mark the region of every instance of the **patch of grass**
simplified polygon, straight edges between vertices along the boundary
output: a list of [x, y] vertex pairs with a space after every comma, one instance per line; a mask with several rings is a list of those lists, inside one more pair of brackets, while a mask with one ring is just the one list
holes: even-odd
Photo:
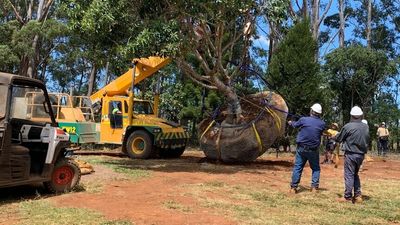
[[92, 164], [105, 166], [111, 169], [115, 172], [124, 174], [128, 176], [129, 178], [136, 179], [148, 177], [152, 174], [151, 173], [150, 171], [135, 167], [134, 160], [118, 159], [112, 159], [108, 157], [98, 156], [92, 156], [88, 157], [85, 157], [84, 160]]
[[188, 207], [181, 204], [172, 200], [168, 200], [170, 201], [167, 201], [163, 203], [164, 207], [167, 207], [165, 208], [176, 210], [181, 212], [188, 213], [192, 212], [192, 210]]
[[76, 192], [81, 192], [96, 193], [100, 193], [103, 189], [104, 185], [100, 182], [102, 181], [90, 181], [92, 182], [87, 182], [83, 183], [81, 182], [75, 187], [73, 191]]
[[[331, 189], [322, 191], [316, 194], [305, 191], [293, 196], [268, 187], [261, 189], [254, 187], [238, 185], [211, 185], [207, 183], [188, 186], [187, 190], [191, 193], [193, 197], [198, 199], [203, 207], [215, 209], [218, 214], [227, 215], [234, 218], [241, 224], [330, 224], [334, 225], [339, 224], [387, 224], [400, 223], [400, 185], [400, 181], [386, 180], [363, 180], [363, 193], [367, 199], [361, 204], [348, 204], [335, 202], [342, 193], [343, 189], [343, 183], [336, 180], [330, 180], [327, 185]], [[208, 193], [213, 193], [213, 197], [209, 197]]]
[[91, 225], [104, 224], [127, 225], [132, 223], [125, 221], [116, 220], [108, 221], [99, 213], [89, 210], [77, 208], [64, 208], [56, 207], [46, 200], [32, 200], [21, 202], [19, 205], [20, 225], [39, 225], [46, 224], [69, 225], [77, 225], [84, 224]]

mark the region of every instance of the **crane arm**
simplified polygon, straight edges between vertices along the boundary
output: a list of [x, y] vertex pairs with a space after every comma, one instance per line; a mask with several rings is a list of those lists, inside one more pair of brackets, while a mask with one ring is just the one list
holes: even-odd
[[91, 98], [92, 104], [100, 101], [105, 96], [125, 95], [128, 93], [126, 92], [132, 85], [132, 81], [136, 85], [145, 79], [151, 76], [159, 70], [165, 66], [170, 63], [171, 59], [162, 57], [151, 57], [147, 58], [142, 58], [134, 59], [133, 62], [136, 66], [134, 67], [135, 71], [135, 76], [134, 81], [132, 77], [133, 73], [133, 68], [130, 69], [125, 73], [89, 97]]

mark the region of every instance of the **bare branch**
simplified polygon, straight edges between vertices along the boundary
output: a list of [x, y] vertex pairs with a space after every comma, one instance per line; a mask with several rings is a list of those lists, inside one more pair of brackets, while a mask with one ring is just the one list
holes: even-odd
[[9, 3], [12, 8], [18, 22], [22, 25], [26, 24], [25, 23], [23, 19], [20, 15], [15, 7], [11, 2], [12, 1], [8, 0]]
[[327, 52], [330, 46], [333, 42], [336, 37], [339, 33], [340, 30], [339, 30], [335, 33], [334, 37], [333, 35], [332, 37], [328, 43], [327, 47], [325, 49], [323, 56], [326, 55]]
[[[297, 0], [295, 1], [297, 6], [300, 11], [302, 7], [300, 7], [300, 5], [298, 1], [299, 0]], [[305, 1], [307, 0], [302, 0]]]
[[211, 33], [206, 31], [208, 31], [208, 27], [204, 24], [206, 23], [201, 22], [203, 23], [200, 23], [201, 27], [205, 32], [204, 31], [205, 35], [205, 36], [208, 46], [215, 52], [216, 49], [211, 40], [211, 38], [209, 34]]
[[180, 68], [186, 72], [194, 78], [200, 81], [206, 81], [210, 82], [210, 77], [208, 76], [202, 76], [195, 71], [193, 69], [185, 60], [181, 59], [177, 59], [177, 62]]
[[318, 23], [318, 27], [320, 27], [321, 24], [325, 18], [332, 4], [333, 0], [330, 0], [327, 6], [326, 7], [324, 12], [320, 18]]
[[41, 17], [37, 19], [40, 21], [40, 22], [44, 20], [46, 18], [51, 5], [52, 5], [52, 4], [54, 0], [49, 0], [44, 7], [42, 12], [40, 16]]
[[204, 83], [199, 81], [190, 75], [188, 73], [187, 75], [192, 81], [201, 86], [211, 90], [218, 90], [218, 88], [214, 86], [210, 85]]
[[292, 19], [296, 19], [297, 17], [296, 13], [295, 12], [293, 7], [292, 2], [289, 2], [289, 10], [288, 8], [289, 13], [292, 18]]
[[205, 72], [207, 74], [209, 74], [211, 71], [209, 67], [204, 59], [197, 49], [195, 50], [195, 54], [197, 58], [200, 62], [200, 64], [202, 68]]
[[210, 77], [202, 76], [195, 72], [193, 69], [185, 60], [181, 59], [177, 59], [177, 63], [178, 65], [187, 76], [194, 82], [199, 85], [208, 89], [214, 90], [218, 90], [218, 88], [212, 85], [206, 84], [203, 82], [201, 81], [207, 81], [205, 82], [211, 83], [210, 81]]

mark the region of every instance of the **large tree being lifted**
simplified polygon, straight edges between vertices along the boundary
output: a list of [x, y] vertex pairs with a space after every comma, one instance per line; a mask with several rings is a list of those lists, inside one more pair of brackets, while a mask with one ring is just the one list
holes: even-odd
[[228, 162], [253, 160], [262, 154], [284, 131], [287, 107], [281, 96], [270, 92], [260, 93], [240, 99], [233, 87], [235, 80], [243, 72], [242, 68], [248, 63], [248, 53], [254, 28], [256, 11], [254, 1], [230, 0], [222, 0], [218, 1], [176, 1], [172, 7], [177, 9], [181, 32], [182, 43], [180, 51], [185, 53], [177, 57], [176, 61], [185, 74], [197, 84], [212, 90], [216, 90], [225, 96], [226, 103], [224, 107], [224, 113], [217, 118], [210, 118], [202, 122], [199, 129], [201, 148], [209, 158], [218, 159]]

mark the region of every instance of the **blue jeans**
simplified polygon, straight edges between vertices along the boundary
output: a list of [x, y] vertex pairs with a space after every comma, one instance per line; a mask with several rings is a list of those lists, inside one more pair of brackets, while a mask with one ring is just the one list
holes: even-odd
[[294, 166], [292, 176], [291, 188], [297, 188], [300, 182], [303, 169], [307, 161], [309, 161], [310, 168], [312, 169], [312, 178], [311, 187], [319, 188], [320, 171], [319, 158], [319, 153], [318, 149], [314, 150], [310, 150], [306, 149], [300, 146], [297, 146]]

